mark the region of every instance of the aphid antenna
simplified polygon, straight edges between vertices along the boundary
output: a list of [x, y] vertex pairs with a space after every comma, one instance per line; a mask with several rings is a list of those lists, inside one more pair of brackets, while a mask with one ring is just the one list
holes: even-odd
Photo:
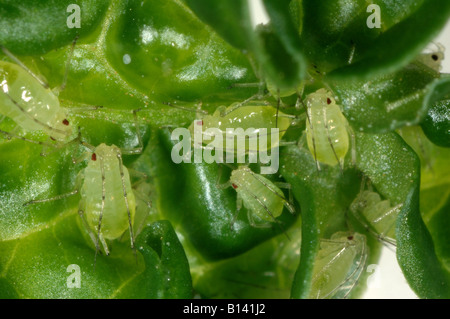
[[76, 44], [79, 37], [79, 35], [77, 34], [74, 39], [71, 46], [67, 60], [65, 66], [65, 70], [62, 83], [57, 91], [55, 88], [54, 93], [58, 96], [61, 91], [65, 90], [67, 82], [69, 70], [71, 59], [72, 59]]
[[49, 89], [49, 87], [48, 83], [38, 76], [33, 72], [21, 61], [11, 52], [5, 47], [2, 45], [0, 45], [0, 47], [4, 54], [9, 57], [12, 61], [18, 65], [28, 73], [40, 83], [45, 89]]
[[55, 201], [65, 198], [75, 195], [79, 192], [78, 189], [77, 189], [68, 193], [62, 194], [59, 195], [51, 198], [42, 199], [38, 200], [32, 200], [23, 204], [24, 207], [35, 204], [40, 203], [44, 203], [48, 202]]
[[195, 113], [199, 114], [198, 113], [205, 115], [209, 115], [208, 111], [201, 109], [201, 103], [199, 107], [195, 109], [179, 105], [169, 102], [163, 102], [162, 104], [175, 108], [186, 111]]
[[[58, 148], [60, 147], [56, 144], [47, 143], [42, 141], [37, 141], [30, 139], [8, 132], [1, 130], [0, 129], [0, 133], [4, 134], [7, 138], [8, 139], [9, 139], [13, 138], [18, 139], [31, 143], [47, 147]], [[41, 154], [42, 156], [46, 156], [42, 153]]]

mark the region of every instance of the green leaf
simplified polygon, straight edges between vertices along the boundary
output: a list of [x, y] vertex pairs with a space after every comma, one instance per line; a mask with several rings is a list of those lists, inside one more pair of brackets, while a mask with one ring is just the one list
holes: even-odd
[[[448, 99], [450, 92], [447, 93], [447, 99], [443, 98], [438, 101], [432, 102], [427, 114], [424, 120], [421, 124], [423, 130], [427, 137], [434, 143], [439, 146], [450, 147], [450, 99]], [[449, 87], [448, 82], [446, 82], [448, 88]]]
[[290, 240], [283, 234], [265, 242], [236, 257], [212, 263], [201, 262], [196, 265], [194, 261], [191, 265], [194, 287], [202, 298], [211, 298], [246, 299], [250, 298], [267, 299], [289, 299], [293, 277], [299, 261], [301, 238], [301, 220], [299, 219], [287, 232]]
[[[332, 77], [342, 79], [356, 78], [370, 80], [371, 76], [394, 72], [408, 63], [430, 42], [435, 38], [448, 19], [450, 11], [450, 3], [444, 0], [418, 1], [403, 1], [402, 4], [383, 1], [370, 2], [379, 6], [381, 17], [381, 27], [369, 28], [367, 22], [372, 19], [373, 10], [368, 12], [369, 3], [362, 0], [356, 1], [338, 2], [330, 0], [318, 2], [311, 0], [303, 0], [303, 19], [301, 37], [303, 45], [308, 49], [306, 53], [309, 60], [318, 65], [320, 70]], [[418, 32], [409, 32], [416, 29]]]
[[[302, 239], [300, 261], [293, 283], [291, 294], [291, 298], [310, 298], [314, 266], [322, 239], [328, 239], [335, 233], [342, 231], [349, 231], [347, 220], [347, 213], [349, 205], [359, 192], [360, 178], [353, 169], [348, 169], [343, 172], [337, 167], [327, 167], [321, 171], [317, 171], [316, 165], [309, 150], [295, 146], [290, 146], [282, 149], [280, 156], [281, 172], [286, 181], [291, 184], [294, 196], [301, 206], [302, 216]], [[369, 260], [376, 261], [379, 253], [379, 243], [373, 240], [368, 242], [370, 249]]]
[[380, 194], [389, 199], [392, 204], [404, 203], [397, 220], [396, 230], [397, 250], [397, 258], [400, 266], [409, 284], [420, 298], [448, 298], [450, 290], [449, 274], [443, 268], [436, 254], [431, 236], [423, 221], [420, 211], [420, 163], [418, 157], [412, 150], [397, 134], [393, 133], [374, 135], [373, 134], [357, 134], [357, 165], [372, 182]]
[[306, 62], [299, 44], [297, 31], [294, 24], [290, 19], [289, 1], [266, 1], [270, 9], [271, 23], [267, 25], [260, 25], [255, 29], [252, 23], [249, 8], [247, 1], [238, 1], [230, 2], [225, 0], [215, 1], [196, 1], [186, 0], [186, 2], [197, 15], [223, 37], [237, 47], [248, 52], [251, 58], [255, 59], [258, 64], [258, 71], [261, 72], [260, 76], [272, 82], [279, 90], [297, 89], [306, 74]]
[[[287, 210], [278, 218], [281, 224], [273, 223], [272, 227], [264, 228], [259, 228], [251, 226], [247, 218], [247, 211], [245, 207], [241, 209], [233, 227], [233, 219], [236, 215], [236, 191], [231, 187], [222, 190], [216, 186], [220, 182], [219, 167], [217, 163], [208, 164], [204, 162], [200, 163], [183, 163], [175, 164], [171, 158], [171, 152], [176, 143], [172, 139], [169, 131], [160, 131], [154, 144], [156, 147], [147, 150], [154, 172], [158, 191], [160, 195], [158, 204], [158, 208], [164, 217], [172, 221], [189, 240], [205, 259], [212, 260], [224, 259], [238, 255], [271, 238], [285, 231], [296, 219]], [[230, 172], [224, 166], [222, 178], [229, 176]]]
[[440, 86], [444, 86], [450, 79], [446, 77], [438, 78], [439, 74], [422, 64], [418, 62], [412, 63], [398, 71], [390, 74], [371, 78], [367, 81], [350, 81], [330, 83], [343, 106], [343, 113], [354, 129], [361, 132], [378, 133], [385, 133], [407, 125], [414, 125], [420, 123], [427, 113], [430, 104], [435, 97], [436, 93]]
[[146, 228], [136, 240], [138, 250], [136, 259], [129, 246], [129, 242], [115, 243], [112, 247], [110, 256], [95, 256], [93, 244], [79, 239], [84, 236], [77, 222], [79, 217], [75, 210], [65, 210], [60, 218], [47, 225], [45, 229], [25, 234], [18, 239], [1, 242], [0, 270], [2, 287], [0, 293], [2, 298], [11, 297], [40, 299], [45, 298], [117, 298], [125, 299], [132, 298], [188, 298], [192, 296], [189, 267], [182, 247], [169, 222], [165, 221], [157, 222]]
[[[75, 3], [69, 0], [57, 1], [51, 0], [39, 1], [27, 0], [18, 2], [16, 1], [5, 0], [0, 3], [0, 15], [2, 18], [0, 22], [0, 27], [3, 31], [0, 35], [0, 44], [17, 54], [23, 54], [30, 55], [30, 53], [39, 54], [45, 53], [69, 43], [78, 35], [82, 38], [90, 35], [98, 26], [108, 7], [109, 1], [94, 0], [86, 1], [77, 1], [76, 5], [79, 6], [79, 10], [75, 11], [70, 6]], [[74, 27], [69, 27], [73, 21], [71, 15], [79, 12], [80, 28]]]

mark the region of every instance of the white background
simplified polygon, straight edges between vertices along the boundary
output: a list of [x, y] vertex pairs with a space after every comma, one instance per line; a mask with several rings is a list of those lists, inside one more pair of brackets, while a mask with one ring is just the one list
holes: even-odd
[[[416, 294], [412, 291], [406, 281], [396, 260], [395, 252], [387, 248], [384, 248], [378, 265], [369, 265], [368, 270], [371, 274], [369, 277], [368, 287], [362, 298], [367, 299], [413, 299], [417, 298]], [[260, 0], [249, 0], [253, 10], [253, 17], [254, 23], [261, 23], [269, 21], [266, 14], [261, 7]], [[450, 51], [450, 20], [446, 27], [436, 39], [435, 42], [438, 42], [442, 44]], [[450, 58], [443, 61], [443, 67], [442, 72], [446, 73], [450, 73]]]

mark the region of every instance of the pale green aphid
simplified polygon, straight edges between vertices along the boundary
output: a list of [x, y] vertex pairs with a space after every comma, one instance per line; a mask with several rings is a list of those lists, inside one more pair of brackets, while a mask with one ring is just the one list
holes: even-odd
[[75, 191], [52, 198], [32, 201], [25, 205], [57, 200], [80, 193], [81, 198], [79, 204], [79, 214], [96, 248], [96, 255], [99, 250], [99, 242], [108, 256], [109, 252], [106, 240], [114, 240], [120, 238], [128, 228], [132, 249], [135, 250], [134, 240], [136, 235], [133, 230], [136, 207], [136, 198], [132, 188], [129, 171], [123, 164], [122, 154], [139, 154], [142, 150], [142, 142], [138, 129], [139, 148], [130, 150], [122, 150], [114, 145], [109, 146], [103, 143], [96, 147], [84, 142], [80, 142], [90, 150], [84, 155], [90, 155], [87, 166], [78, 173]]
[[315, 160], [319, 169], [319, 162], [333, 166], [339, 164], [342, 169], [344, 164], [344, 160], [349, 148], [349, 126], [347, 121], [336, 102], [332, 94], [327, 90], [322, 88], [307, 96], [305, 101], [307, 114], [306, 133], [308, 147]]
[[401, 203], [392, 207], [389, 200], [382, 200], [379, 194], [371, 190], [362, 190], [352, 203], [350, 207], [350, 211], [361, 224], [376, 237], [384, 242], [394, 245], [396, 244], [395, 235], [395, 226], [397, 217], [403, 206], [403, 204]]
[[361, 275], [365, 267], [367, 255], [366, 239], [364, 235], [358, 233], [338, 232], [332, 235], [330, 239], [321, 239], [319, 251], [318, 251], [313, 269], [311, 288], [309, 297], [317, 299], [342, 299], [348, 297]]
[[275, 183], [266, 178], [261, 175], [254, 172], [247, 166], [241, 166], [232, 171], [229, 181], [220, 187], [233, 187], [237, 193], [237, 211], [234, 217], [233, 223], [243, 205], [247, 210], [247, 215], [250, 225], [254, 227], [271, 227], [271, 223], [275, 221], [282, 213], [284, 206], [288, 209], [290, 213], [295, 214], [295, 209], [290, 200], [288, 201], [279, 187], [290, 189], [290, 185], [286, 183]]
[[[43, 131], [54, 140], [60, 142], [64, 142], [73, 137], [75, 132], [73, 127], [68, 120], [68, 110], [60, 106], [60, 103], [56, 91], [52, 91], [42, 79], [33, 73], [19, 60], [14, 56], [6, 48], [1, 47], [4, 53], [17, 63], [4, 61], [0, 61], [0, 114], [9, 118], [26, 131]], [[15, 137], [22, 138], [6, 132], [0, 131], [10, 137]], [[40, 144], [46, 144], [41, 142], [34, 142]], [[64, 82], [61, 88], [65, 86]]]
[[[240, 139], [256, 139], [261, 138], [261, 135], [267, 136], [267, 144], [254, 143], [246, 143], [246, 152], [252, 152], [263, 151], [278, 146], [281, 139], [293, 121], [294, 117], [283, 113], [269, 105], [242, 105], [242, 103], [235, 103], [228, 107], [222, 106], [217, 108], [213, 114], [202, 116], [201, 120], [194, 121], [188, 129], [194, 134], [196, 127], [201, 130], [203, 138], [204, 144], [208, 144], [214, 137], [212, 130], [219, 130], [222, 135], [223, 147], [224, 150], [237, 150], [237, 144]], [[276, 128], [279, 130], [277, 139], [274, 139], [276, 142], [273, 146], [272, 141], [271, 134], [276, 134], [271, 131]], [[227, 145], [229, 139], [235, 140]]]

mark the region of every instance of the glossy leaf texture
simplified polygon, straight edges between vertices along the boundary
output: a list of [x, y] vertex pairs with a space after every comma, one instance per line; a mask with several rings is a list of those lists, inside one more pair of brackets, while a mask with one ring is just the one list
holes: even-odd
[[330, 86], [338, 97], [343, 109], [344, 114], [355, 130], [371, 133], [385, 133], [407, 125], [415, 125], [422, 122], [427, 115], [429, 107], [442, 95], [442, 89], [448, 87], [449, 79], [447, 75], [442, 75], [419, 62], [414, 62], [394, 73], [373, 77], [367, 81], [359, 81], [331, 82]]
[[[365, 231], [357, 228], [350, 227], [347, 212], [351, 202], [358, 195], [361, 176], [351, 167], [341, 172], [338, 167], [327, 167], [319, 172], [311, 154], [306, 147], [289, 146], [281, 152], [281, 174], [292, 186], [293, 194], [301, 206], [302, 216], [302, 239], [300, 261], [292, 286], [291, 298], [313, 298], [311, 286], [314, 274], [314, 266], [317, 261], [317, 255], [322, 241], [330, 239], [334, 233], [341, 232]], [[367, 244], [370, 248], [367, 252], [367, 260], [372, 262], [378, 259], [380, 244], [364, 233], [367, 238]], [[345, 276], [344, 269], [336, 269], [336, 276]], [[365, 270], [358, 283], [364, 285]], [[324, 267], [333, 267], [331, 264]], [[363, 269], [368, 265], [362, 265]], [[355, 289], [353, 293], [359, 290]]]
[[[309, 1], [299, 1], [303, 9], [303, 19], [301, 23], [301, 39], [304, 46], [308, 48], [305, 52], [309, 60], [318, 65], [320, 71], [327, 74], [331, 77], [343, 79], [356, 78], [369, 80], [373, 76], [393, 72], [404, 66], [415, 58], [428, 43], [434, 39], [447, 21], [450, 10], [449, 2], [436, 0], [430, 1], [403, 1], [401, 4], [387, 1], [374, 1], [369, 4], [364, 1], [321, 1], [320, 4], [313, 0]], [[418, 32], [409, 32], [416, 29]]]
[[[434, 38], [449, 17], [450, 3], [442, 0], [416, 1], [372, 1], [381, 9], [381, 28], [368, 28], [367, 19], [371, 14], [365, 1], [262, 0], [270, 23], [254, 26], [247, 1], [206, 0], [79, 1], [81, 28], [69, 27], [77, 8], [67, 1], [0, 1], [1, 60], [16, 63], [7, 53], [8, 49], [55, 91], [78, 138], [58, 149], [43, 144], [55, 144], [46, 134], [20, 129], [12, 119], [0, 116], [0, 272], [0, 298], [300, 298], [358, 298], [364, 290], [370, 273], [366, 265], [377, 264], [384, 243], [349, 213], [352, 203], [359, 198], [362, 182], [367, 180], [380, 199], [402, 207], [395, 224], [398, 262], [411, 288], [421, 298], [448, 298], [450, 294], [448, 216], [450, 191], [449, 148], [449, 76], [425, 65], [420, 52]], [[230, 179], [232, 167], [216, 163], [175, 163], [171, 155], [177, 142], [170, 137], [175, 128], [185, 128], [205, 114], [220, 116], [220, 110], [244, 101], [262, 108], [269, 105], [293, 122], [282, 138], [279, 173], [265, 176], [271, 181], [291, 187], [282, 193], [293, 198], [294, 215], [286, 208], [280, 216], [260, 227], [251, 224], [251, 212], [245, 206], [238, 212], [236, 189], [220, 187]], [[79, 172], [94, 158], [85, 145], [114, 144], [123, 150], [123, 163], [132, 173], [133, 191], [137, 198], [135, 253], [128, 234], [110, 243], [111, 255], [95, 254], [95, 246], [79, 215], [80, 194], [48, 202], [23, 205], [34, 199], [48, 199], [74, 190]], [[322, 88], [332, 91], [349, 125], [347, 129], [351, 143], [342, 166], [321, 165], [319, 171], [303, 134], [308, 123], [304, 105], [299, 99]], [[126, 151], [143, 145], [142, 153], [126, 156]], [[256, 174], [262, 166], [257, 162], [249, 166]], [[28, 102], [25, 91], [21, 103]]]
[[[225, 166], [219, 168], [220, 164], [195, 163], [193, 157], [190, 163], [183, 163], [175, 164], [171, 159], [171, 154], [176, 142], [171, 140], [171, 132], [160, 132], [154, 148], [148, 150], [148, 156], [154, 170], [157, 187], [160, 193], [158, 208], [162, 215], [169, 219], [181, 228], [191, 243], [207, 260], [219, 260], [236, 256], [281, 233], [285, 232], [300, 214], [291, 215], [286, 209], [278, 219], [278, 223], [273, 222], [269, 227], [254, 227], [249, 223], [247, 210], [244, 206], [238, 213], [236, 203], [236, 191], [231, 187], [223, 189], [216, 186], [229, 180], [230, 170]], [[224, 173], [218, 173], [221, 168]]]
[[256, 71], [262, 82], [266, 79], [271, 82], [280, 90], [295, 90], [306, 75], [306, 61], [300, 45], [299, 36], [294, 24], [290, 18], [289, 1], [267, 1], [265, 5], [269, 6], [272, 23], [255, 27], [251, 17], [248, 1], [208, 1], [186, 0], [186, 2], [195, 13], [225, 39], [238, 48], [245, 51], [256, 63]]

